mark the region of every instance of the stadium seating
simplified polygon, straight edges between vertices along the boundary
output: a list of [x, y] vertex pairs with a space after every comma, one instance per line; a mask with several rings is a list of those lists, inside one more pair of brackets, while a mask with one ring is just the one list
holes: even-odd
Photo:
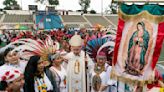
[[110, 16], [104, 16], [109, 20], [114, 24], [117, 25], [118, 23], [118, 16], [116, 15], [112, 15]]
[[11, 22], [9, 23], [13, 22], [11, 23], [16, 22], [33, 22], [33, 16], [31, 15], [18, 15], [10, 14], [6, 14], [4, 19], [3, 22]]
[[69, 28], [77, 28], [81, 25], [77, 24], [66, 24], [65, 26]]
[[92, 27], [88, 24], [84, 24], [85, 28], [89, 28]]
[[86, 20], [80, 15], [61, 15], [62, 18], [64, 22], [86, 22]]
[[99, 24], [105, 27], [109, 27], [107, 26], [112, 25], [104, 18], [102, 17], [104, 16], [96, 16], [92, 15], [94, 16], [91, 15], [87, 16], [89, 15], [85, 15], [85, 16], [89, 22], [93, 25]]

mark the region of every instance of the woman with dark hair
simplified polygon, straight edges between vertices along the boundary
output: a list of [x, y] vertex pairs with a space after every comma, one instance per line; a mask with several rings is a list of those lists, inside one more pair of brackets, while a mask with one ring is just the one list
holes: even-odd
[[[54, 46], [54, 41], [52, 40], [50, 36], [46, 36], [48, 37], [44, 40], [38, 39], [37, 41], [32, 39], [19, 39], [16, 43], [22, 44], [18, 46], [12, 51], [19, 51], [19, 53], [25, 53], [22, 55], [26, 57], [30, 57], [30, 58], [25, 69], [24, 76], [25, 76], [25, 80], [24, 91], [27, 92], [60, 92], [57, 87], [56, 82], [54, 77], [47, 66], [51, 65], [50, 64], [48, 60], [49, 53], [50, 54], [52, 54], [56, 52], [59, 48], [59, 44], [55, 44]], [[24, 52], [28, 52], [26, 53]]]
[[[8, 60], [9, 55], [8, 55], [11, 50], [12, 52], [13, 48], [8, 48], [3, 52], [5, 53], [1, 53], [1, 57], [2, 57], [0, 61], [0, 66], [3, 65], [3, 64], [11, 61], [11, 59]], [[11, 58], [11, 55], [10, 56]]]
[[45, 67], [46, 63], [45, 65], [46, 62], [39, 57], [41, 56], [32, 56], [29, 61], [25, 69], [25, 74], [24, 72], [25, 79], [24, 92], [60, 92], [58, 88], [57, 87], [55, 78], [52, 73], [49, 69]]
[[23, 74], [26, 65], [26, 64], [27, 63], [22, 61], [21, 63], [19, 53], [16, 51], [12, 51], [15, 49], [10, 47], [8, 48], [4, 51], [3, 58], [4, 58], [2, 63], [9, 66], [13, 66], [13, 67], [17, 68], [22, 71]]

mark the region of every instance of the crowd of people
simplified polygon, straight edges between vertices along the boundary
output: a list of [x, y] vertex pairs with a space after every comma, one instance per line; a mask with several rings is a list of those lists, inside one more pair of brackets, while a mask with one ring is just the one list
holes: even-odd
[[84, 28], [79, 29], [81, 30], [71, 31], [61, 29], [48, 31], [38, 31], [14, 32], [16, 31], [10, 32], [5, 31], [1, 34], [0, 45], [0, 91], [13, 92], [146, 92], [150, 90], [155, 87], [164, 87], [162, 75], [161, 77], [155, 69], [154, 74], [154, 82], [145, 86], [136, 85], [136, 86], [124, 83], [110, 78], [110, 76], [112, 69], [112, 58], [114, 50], [114, 44], [109, 44], [105, 46], [103, 44], [109, 41], [115, 42], [116, 35], [115, 31], [111, 30], [106, 30], [100, 31], [100, 29], [95, 29], [91, 31]]

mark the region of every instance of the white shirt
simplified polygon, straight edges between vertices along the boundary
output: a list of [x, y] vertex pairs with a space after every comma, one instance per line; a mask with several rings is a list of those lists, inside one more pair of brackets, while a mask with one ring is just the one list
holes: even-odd
[[66, 84], [65, 86], [64, 81], [66, 77], [66, 72], [63, 66], [61, 66], [61, 70], [59, 70], [52, 66], [50, 69], [51, 69], [51, 70], [55, 75], [55, 77], [60, 77], [60, 85], [59, 83], [56, 79], [57, 85], [58, 87], [59, 85], [60, 91], [61, 92], [66, 92]]
[[[44, 78], [43, 79], [47, 87], [47, 91], [52, 90], [53, 90], [53, 87], [50, 80], [48, 78], [46, 74], [44, 72]], [[38, 90], [38, 86], [36, 82], [36, 80], [34, 84], [35, 90], [35, 92], [40, 92]], [[41, 85], [41, 81], [42, 83], [41, 79], [38, 78], [36, 79], [40, 81], [39, 85]]]

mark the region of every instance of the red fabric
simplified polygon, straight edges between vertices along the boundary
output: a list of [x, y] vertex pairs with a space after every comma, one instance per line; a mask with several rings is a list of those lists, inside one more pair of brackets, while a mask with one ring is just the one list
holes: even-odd
[[148, 84], [147, 87], [148, 89], [152, 89], [154, 87], [162, 87], [157, 83], [159, 82], [155, 82], [152, 84]]
[[[151, 84], [149, 84], [148, 83], [147, 88], [150, 89], [154, 87], [161, 87], [161, 85], [157, 82], [159, 81], [156, 81]], [[160, 72], [156, 69], [154, 70], [155, 72], [155, 80], [162, 80], [162, 77]]]
[[18, 37], [11, 39], [11, 42], [13, 42], [19, 39], [19, 37]]
[[11, 79], [16, 75], [13, 74], [9, 76], [9, 79]]
[[101, 51], [102, 52], [99, 52], [97, 56], [105, 56], [106, 58], [106, 54], [105, 53]]
[[3, 82], [4, 81], [7, 79], [6, 76], [2, 76], [1, 78]]
[[160, 80], [164, 79], [162, 78], [162, 74], [156, 69], [155, 70], [155, 79]]
[[18, 73], [20, 72], [16, 70], [13, 72]]
[[7, 77], [10, 73], [10, 71], [7, 71], [5, 74]]
[[120, 44], [120, 42], [122, 37], [122, 33], [124, 26], [125, 22], [123, 20], [119, 19], [118, 26], [118, 28], [116, 38], [115, 46], [114, 51], [113, 64], [115, 65], [117, 61], [118, 51]]
[[157, 36], [156, 45], [154, 49], [153, 57], [152, 62], [152, 68], [153, 70], [157, 62], [160, 55], [162, 45], [164, 37], [164, 22], [163, 22], [159, 24], [158, 28], [158, 32]]

